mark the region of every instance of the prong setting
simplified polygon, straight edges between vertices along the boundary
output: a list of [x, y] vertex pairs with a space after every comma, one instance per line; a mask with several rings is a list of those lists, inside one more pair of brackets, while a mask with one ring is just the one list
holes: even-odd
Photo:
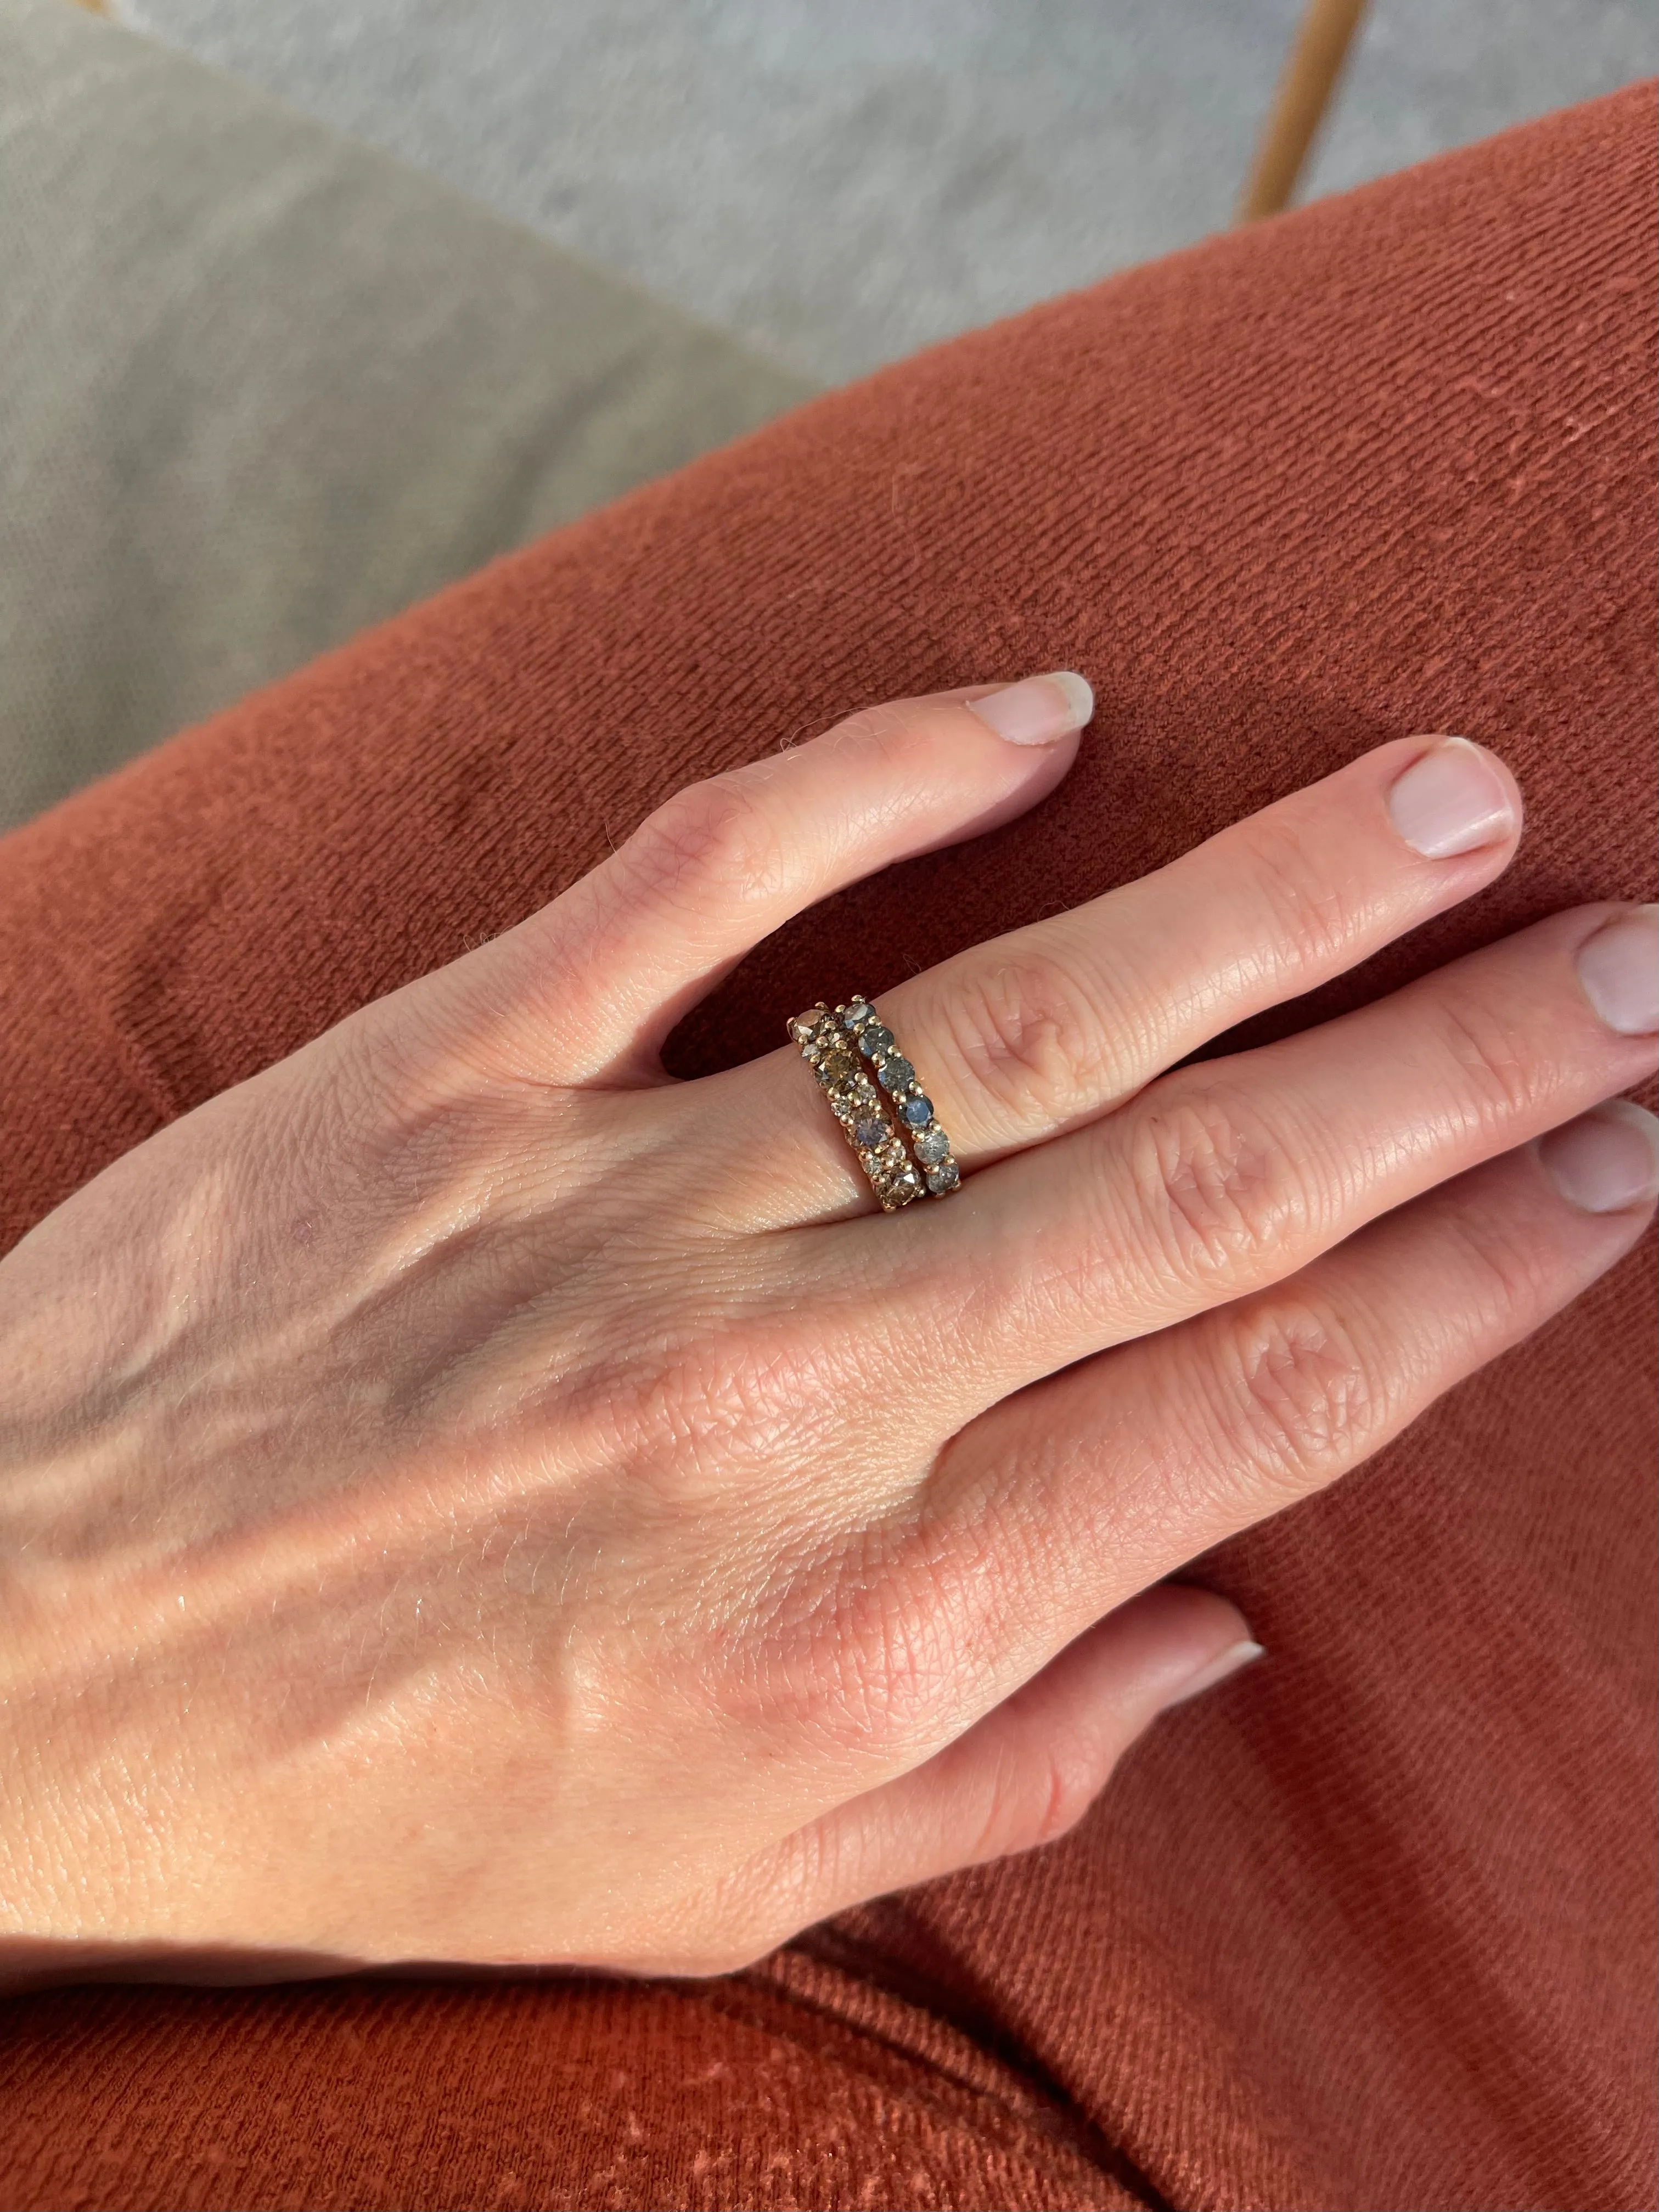
[[911, 1197], [925, 1188], [929, 1195], [944, 1196], [961, 1187], [961, 1174], [945, 1133], [934, 1117], [932, 1102], [922, 1090], [912, 1063], [898, 1050], [894, 1036], [868, 1000], [859, 996], [835, 1008], [830, 1032], [849, 1039], [896, 1110], [899, 1129], [913, 1156]]
[[[896, 1211], [923, 1194], [925, 1179], [907, 1151], [893, 1111], [859, 1054], [854, 1030], [873, 1018], [866, 1001], [831, 1011], [824, 1002], [789, 1021], [788, 1034], [813, 1072], [884, 1211]], [[857, 1024], [846, 1019], [855, 1007], [860, 1016]]]

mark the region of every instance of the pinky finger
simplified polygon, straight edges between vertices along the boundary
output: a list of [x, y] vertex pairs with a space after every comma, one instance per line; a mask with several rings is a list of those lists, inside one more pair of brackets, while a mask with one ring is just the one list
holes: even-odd
[[751, 1915], [757, 1887], [768, 1892], [768, 1947], [838, 1911], [881, 1894], [1055, 1840], [1074, 1826], [1104, 1788], [1117, 1761], [1159, 1714], [1213, 1686], [1261, 1655], [1241, 1613], [1226, 1600], [1195, 1587], [1164, 1583], [1143, 1592], [1090, 1629], [1005, 1701], [921, 1766], [841, 1806], [783, 1840], [743, 1886]]
[[1643, 1235], [1659, 1191], [1659, 1122], [1632, 1102], [1618, 1098], [1389, 1212], [1281, 1283], [1079, 1364], [992, 1407], [958, 1435], [947, 1452], [938, 1529], [957, 1529], [965, 1570], [977, 1571], [987, 1513], [1010, 1535], [998, 1601], [1010, 1618], [1035, 1624], [1030, 1644], [1010, 1646], [1004, 1661], [1015, 1680], [1044, 1662], [1043, 1632], [1058, 1640], [1231, 1535], [1336, 1480], [1388, 1443], [1452, 1386], [1526, 1339], [1613, 1266]]

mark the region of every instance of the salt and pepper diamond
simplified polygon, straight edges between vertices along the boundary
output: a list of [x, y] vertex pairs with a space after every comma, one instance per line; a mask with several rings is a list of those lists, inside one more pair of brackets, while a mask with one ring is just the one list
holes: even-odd
[[936, 1121], [930, 1121], [925, 1128], [911, 1133], [912, 1146], [922, 1167], [928, 1192], [934, 1196], [945, 1196], [958, 1188], [961, 1182], [960, 1170], [951, 1152], [949, 1139]]
[[933, 1118], [933, 1103], [921, 1089], [913, 1064], [896, 1049], [895, 1037], [866, 1000], [856, 998], [836, 1008], [836, 1019], [873, 1071], [877, 1081], [892, 1100], [917, 1166], [910, 1170], [918, 1190], [924, 1185], [931, 1195], [943, 1196], [960, 1187], [959, 1166], [951, 1156], [949, 1138]]
[[[884, 1210], [894, 1211], [923, 1194], [923, 1178], [908, 1155], [881, 1093], [855, 1052], [853, 1036], [822, 1001], [817, 1006], [788, 1022], [788, 1032], [813, 1072], [856, 1154]], [[863, 1015], [867, 1020], [872, 1011], [864, 1004]]]

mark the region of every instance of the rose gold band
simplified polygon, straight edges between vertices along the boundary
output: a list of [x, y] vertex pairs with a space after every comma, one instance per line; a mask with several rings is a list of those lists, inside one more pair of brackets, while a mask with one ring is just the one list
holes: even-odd
[[856, 998], [831, 1010], [824, 1001], [788, 1023], [789, 1033], [813, 1071], [884, 1211], [896, 1211], [925, 1193], [943, 1196], [959, 1187], [959, 1170], [913, 1068], [867, 1000]]

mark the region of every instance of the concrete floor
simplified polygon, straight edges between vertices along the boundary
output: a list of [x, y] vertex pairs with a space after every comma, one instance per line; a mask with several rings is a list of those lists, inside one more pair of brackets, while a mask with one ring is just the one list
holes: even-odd
[[[1302, 0], [116, 0], [115, 12], [359, 137], [380, 145], [744, 338], [809, 377], [831, 382], [1204, 234], [1227, 222]], [[1304, 190], [1336, 190], [1659, 70], [1659, 9], [1651, 0], [1376, 0]]]

